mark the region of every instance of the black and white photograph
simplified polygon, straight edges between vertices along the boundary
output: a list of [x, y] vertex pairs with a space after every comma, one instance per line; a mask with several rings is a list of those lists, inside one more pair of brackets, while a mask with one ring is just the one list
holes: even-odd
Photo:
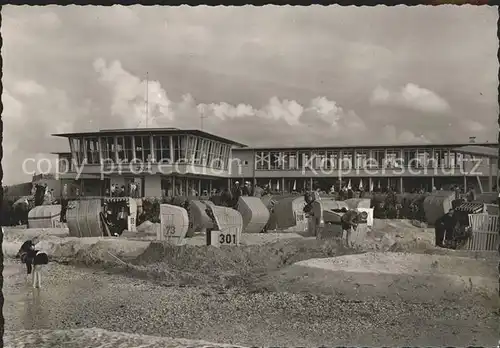
[[1, 209], [5, 347], [152, 347], [485, 346], [500, 345], [499, 108], [499, 7], [443, 4], [439, 6], [249, 6], [56, 6], [2, 6], [3, 199]]

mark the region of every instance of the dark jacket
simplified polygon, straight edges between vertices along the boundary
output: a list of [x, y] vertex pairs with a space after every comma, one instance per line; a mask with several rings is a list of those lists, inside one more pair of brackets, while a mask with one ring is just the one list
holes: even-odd
[[345, 231], [351, 228], [356, 228], [358, 214], [355, 210], [350, 210], [348, 211], [342, 215], [341, 220], [342, 227]]
[[244, 196], [250, 196], [250, 191], [249, 187], [245, 186], [243, 186], [241, 190], [241, 195]]

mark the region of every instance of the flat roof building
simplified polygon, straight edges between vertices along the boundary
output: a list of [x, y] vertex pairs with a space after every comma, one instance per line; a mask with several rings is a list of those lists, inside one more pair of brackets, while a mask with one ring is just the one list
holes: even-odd
[[[70, 151], [56, 153], [59, 157], [59, 171], [61, 180], [77, 184], [80, 191], [86, 195], [102, 195], [108, 193], [112, 186], [127, 187], [133, 182], [140, 186], [140, 196], [185, 195], [201, 194], [216, 189], [226, 188], [236, 181], [248, 181], [261, 186], [270, 185], [274, 191], [290, 192], [313, 188], [328, 191], [331, 187], [350, 184], [354, 188], [361, 187], [365, 190], [390, 186], [399, 191], [409, 191], [417, 189], [430, 190], [451, 185], [482, 187], [485, 191], [494, 189], [491, 176], [497, 176], [496, 157], [480, 156], [459, 150], [469, 143], [449, 144], [379, 145], [353, 146], [348, 145], [304, 147], [249, 147], [241, 143], [200, 130], [185, 130], [174, 128], [141, 128], [137, 129], [112, 129], [93, 132], [57, 134], [53, 136], [68, 138]], [[493, 143], [473, 144], [482, 147], [498, 152], [498, 144]]]

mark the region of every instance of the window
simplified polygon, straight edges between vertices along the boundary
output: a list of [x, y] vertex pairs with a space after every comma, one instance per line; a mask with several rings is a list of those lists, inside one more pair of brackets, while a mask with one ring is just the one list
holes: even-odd
[[327, 151], [327, 165], [326, 169], [338, 169], [339, 153], [338, 151]]
[[209, 140], [208, 151], [208, 155], [207, 166], [212, 167], [216, 159], [215, 155], [217, 144], [215, 141]]
[[221, 147], [221, 159], [222, 169], [225, 169], [226, 167], [227, 150], [228, 146], [226, 144], [222, 144]]
[[356, 150], [355, 154], [356, 154], [355, 168], [358, 169], [362, 169], [366, 166], [368, 158], [368, 151], [366, 150]]
[[268, 170], [270, 167], [270, 156], [269, 152], [265, 151], [258, 151], [255, 156], [256, 170]]
[[406, 167], [417, 168], [418, 166], [418, 162], [417, 151], [414, 149], [404, 149], [403, 152], [403, 156], [404, 164]]
[[[443, 166], [446, 168], [450, 168], [452, 163], [451, 157], [455, 155], [454, 154], [450, 154], [450, 151], [446, 149], [444, 149], [443, 152]], [[453, 160], [453, 165], [454, 163], [454, 158]]]
[[310, 152], [308, 151], [299, 151], [298, 156], [299, 164], [299, 168], [302, 169], [306, 168], [311, 166], [311, 163], [309, 163], [310, 156]]
[[218, 142], [214, 141], [212, 145], [212, 153], [210, 154], [211, 162], [209, 163], [210, 167], [217, 169], [219, 169], [219, 157], [220, 145]]
[[382, 150], [378, 149], [376, 150], [372, 150], [372, 154], [373, 162], [371, 166], [373, 168], [382, 168], [383, 166], [385, 154], [385, 150]]
[[297, 156], [296, 152], [286, 152], [284, 153], [283, 154], [284, 158], [283, 159], [283, 168], [286, 170], [294, 170], [298, 169], [297, 162]]
[[151, 139], [151, 137], [149, 136], [144, 136], [142, 137], [143, 145], [143, 157], [145, 161], [150, 162], [152, 158]]
[[193, 136], [187, 136], [186, 155], [186, 159], [187, 163], [193, 163], [195, 156], [196, 145], [198, 141], [197, 142], [197, 137]]
[[200, 153], [201, 165], [203, 166], [207, 166], [208, 160], [209, 142], [207, 139], [201, 139], [199, 141], [201, 140], [201, 155]]
[[135, 160], [143, 162], [143, 146], [142, 137], [140, 136], [135, 136], [134, 139], [134, 147], [135, 145], [134, 152], [134, 158]]
[[319, 169], [330, 169], [331, 167], [330, 161], [329, 160], [327, 151], [321, 151], [318, 155], [318, 156], [320, 160]]
[[168, 136], [155, 136], [153, 137], [154, 149], [155, 155], [154, 160], [159, 163], [161, 162], [165, 164], [169, 163], [171, 159], [170, 152], [170, 137]]
[[206, 166], [210, 166], [211, 165], [212, 157], [212, 147], [214, 146], [214, 142], [210, 140], [206, 140]]
[[211, 161], [209, 164], [212, 168], [217, 169], [221, 169], [222, 165], [221, 160], [221, 156], [220, 156], [222, 144], [218, 142], [213, 142], [212, 149], [211, 157]]
[[444, 166], [444, 153], [443, 149], [434, 149], [433, 154], [433, 167], [436, 168], [440, 168]]
[[119, 136], [121, 137], [117, 137], [116, 147], [118, 155], [118, 160], [121, 162], [126, 162], [124, 163], [131, 161], [133, 157], [132, 138], [131, 136]]
[[216, 160], [216, 156], [215, 156], [217, 144], [215, 141], [210, 140], [209, 143], [209, 153], [207, 166], [212, 167], [213, 169]]
[[113, 137], [101, 137], [101, 143], [102, 159], [109, 162], [110, 161], [115, 162], [115, 142]]
[[398, 161], [400, 156], [399, 157], [400, 152], [396, 150], [388, 149], [387, 149], [385, 154], [384, 161], [384, 167], [387, 168], [391, 168], [391, 169], [399, 167], [399, 165]]
[[420, 168], [427, 168], [429, 167], [429, 163], [431, 159], [431, 151], [430, 151], [426, 149], [417, 149], [416, 152], [416, 158], [417, 166]]
[[271, 152], [270, 155], [270, 169], [273, 170], [278, 170], [282, 169], [283, 165], [283, 159], [282, 161], [283, 156], [282, 153], [278, 152]]
[[454, 167], [459, 168], [461, 168], [463, 164], [463, 154], [459, 153], [454, 153], [455, 155], [455, 160]]
[[[229, 161], [231, 154], [231, 146], [229, 145], [224, 145], [224, 154], [223, 158], [224, 168], [225, 170], [229, 170]], [[244, 161], [246, 162], [246, 165], [248, 165], [248, 161]]]
[[298, 164], [297, 153], [293, 152], [291, 153], [289, 153], [288, 160], [289, 165], [289, 169], [296, 170], [299, 168]]
[[219, 143], [219, 146], [217, 150], [217, 158], [221, 161], [221, 165], [223, 163], [224, 159], [223, 160], [224, 154], [224, 147], [225, 145], [221, 143]]
[[185, 163], [186, 159], [187, 136], [173, 136], [174, 159], [174, 160], [174, 162]]
[[84, 154], [83, 142], [81, 138], [70, 138], [70, 145], [72, 154], [72, 158], [74, 158], [77, 164], [83, 164]]
[[133, 153], [132, 138], [131, 136], [125, 136], [124, 139], [124, 147], [126, 155], [127, 160], [130, 161], [131, 161], [133, 157]]
[[116, 142], [118, 161], [120, 162], [125, 161], [126, 155], [125, 156], [124, 138], [122, 137], [117, 137], [117, 142]]
[[216, 165], [215, 168], [220, 169], [224, 168], [223, 167], [223, 157], [222, 159], [223, 144], [219, 142], [217, 142], [217, 145], [215, 154], [215, 158], [217, 158], [217, 160], [215, 164]]
[[148, 136], [136, 136], [134, 137], [135, 145], [135, 149], [134, 153], [135, 155], [135, 159], [142, 162], [146, 162], [150, 160], [151, 158], [151, 154], [150, 137]]
[[197, 138], [194, 154], [194, 164], [199, 165], [203, 164], [202, 163], [202, 156], [203, 154], [202, 149], [204, 142], [205, 141], [201, 138]]
[[316, 151], [312, 153], [313, 159], [313, 166], [315, 170], [319, 170], [323, 168], [325, 166], [326, 156], [326, 152], [324, 151]]
[[340, 153], [342, 153], [342, 164], [341, 162], [342, 169], [352, 169], [354, 164], [353, 161], [353, 151], [345, 150], [344, 150]]
[[85, 153], [88, 165], [89, 164], [100, 164], [99, 148], [98, 143], [98, 138], [86, 138], [84, 139], [85, 147]]

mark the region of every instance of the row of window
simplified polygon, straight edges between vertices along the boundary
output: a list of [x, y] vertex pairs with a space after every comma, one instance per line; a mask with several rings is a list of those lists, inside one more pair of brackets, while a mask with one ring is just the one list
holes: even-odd
[[460, 167], [465, 159], [463, 155], [449, 150], [436, 148], [437, 149], [413, 149], [395, 150], [391, 149], [363, 150], [351, 150], [347, 151], [341, 150], [315, 151], [260, 151], [255, 154], [255, 166], [256, 170], [300, 170], [304, 168], [335, 170], [335, 169], [346, 168], [362, 169], [363, 168], [400, 168], [404, 167], [421, 168], [451, 168]]
[[183, 136], [117, 136], [74, 138], [70, 138], [70, 145], [73, 158], [80, 164], [84, 162], [96, 165], [101, 164], [101, 159], [114, 162], [126, 163], [134, 160], [144, 162], [158, 163], [167, 161], [177, 163], [181, 162], [210, 167], [217, 169], [228, 169], [231, 146], [223, 143], [199, 137], [187, 135]]

